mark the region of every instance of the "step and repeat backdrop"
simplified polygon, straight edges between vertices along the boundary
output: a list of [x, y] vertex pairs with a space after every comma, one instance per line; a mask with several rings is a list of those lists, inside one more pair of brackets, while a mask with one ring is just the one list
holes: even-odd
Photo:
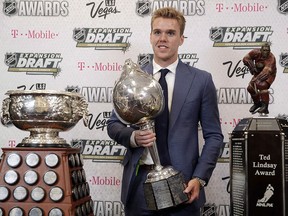
[[[207, 190], [207, 202], [203, 210], [203, 215], [228, 216], [230, 207], [229, 134], [242, 118], [252, 116], [249, 112], [252, 101], [246, 89], [252, 76], [241, 60], [251, 49], [260, 47], [263, 42], [271, 42], [271, 52], [276, 56], [277, 76], [269, 91], [270, 95], [269, 116], [275, 117], [288, 114], [287, 82], [288, 78], [288, 0], [282, 0], [137, 0], [85, 0], [81, 1], [69, 0], [2, 0], [0, 16], [0, 89], [0, 103], [9, 96], [4, 94], [9, 90], [52, 90], [77, 92], [84, 96], [88, 103], [89, 113], [87, 127], [81, 121], [69, 131], [60, 133], [60, 137], [64, 138], [71, 146], [80, 148], [84, 159], [84, 167], [94, 203], [94, 214], [101, 216], [124, 216], [122, 204], [120, 200], [122, 173], [122, 162], [126, 149], [109, 138], [106, 130], [107, 122], [112, 110], [112, 93], [114, 84], [121, 74], [124, 61], [129, 58], [142, 66], [152, 61], [153, 55], [149, 40], [151, 15], [156, 9], [167, 6], [175, 7], [185, 15], [186, 20], [185, 41], [179, 51], [179, 58], [188, 64], [208, 71], [212, 74], [217, 90], [221, 124], [224, 136], [224, 147]], [[0, 148], [15, 148], [30, 132], [18, 130], [14, 125], [5, 126], [0, 124]], [[201, 127], [198, 132], [201, 136]]]

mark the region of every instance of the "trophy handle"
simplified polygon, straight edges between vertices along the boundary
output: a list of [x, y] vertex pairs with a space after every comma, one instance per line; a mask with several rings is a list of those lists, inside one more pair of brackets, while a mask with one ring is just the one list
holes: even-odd
[[72, 106], [76, 107], [75, 111], [74, 112], [75, 116], [78, 116], [83, 118], [83, 122], [85, 127], [87, 127], [88, 123], [88, 114], [89, 116], [88, 108], [88, 104], [84, 98], [82, 96], [78, 101], [78, 99], [75, 101], [71, 101], [75, 104]]
[[9, 98], [7, 98], [3, 100], [2, 106], [1, 119], [1, 123], [6, 126], [10, 125], [11, 123], [12, 125], [11, 117], [10, 119], [10, 114], [9, 112], [11, 99]]
[[[162, 170], [163, 166], [160, 164], [160, 160], [158, 151], [156, 141], [154, 141], [152, 146], [147, 148], [149, 149], [149, 152], [155, 165], [155, 170], [160, 171], [158, 170]], [[148, 120], [148, 121], [141, 125], [140, 124], [140, 129], [143, 130], [151, 130], [155, 131], [154, 122], [153, 120]]]
[[83, 122], [85, 127], [89, 126], [88, 125], [88, 122], [89, 118], [88, 120], [89, 113], [88, 108], [88, 104], [84, 98], [81, 98], [81, 102], [79, 102], [83, 105], [82, 106]]

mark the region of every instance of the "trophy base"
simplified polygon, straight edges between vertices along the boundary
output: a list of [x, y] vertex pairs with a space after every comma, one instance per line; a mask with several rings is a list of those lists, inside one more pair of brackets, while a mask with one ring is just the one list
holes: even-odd
[[187, 194], [183, 193], [183, 192], [185, 188], [185, 183], [184, 178], [182, 173], [178, 172], [178, 173], [170, 177], [153, 182], [145, 182], [144, 185], [144, 191], [146, 203], [149, 210], [158, 210], [176, 206], [185, 202], [189, 199]]
[[86, 173], [84, 169], [84, 164], [83, 157], [79, 148], [2, 148], [3, 153], [0, 162], [0, 215], [25, 215], [30, 216], [35, 215], [39, 216], [43, 215], [66, 216], [93, 216], [94, 205], [90, 193], [90, 188], [86, 178]]

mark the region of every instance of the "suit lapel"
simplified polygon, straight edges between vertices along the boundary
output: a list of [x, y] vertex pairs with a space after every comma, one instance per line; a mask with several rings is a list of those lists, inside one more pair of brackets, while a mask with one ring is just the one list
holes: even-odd
[[175, 123], [186, 99], [186, 97], [192, 85], [191, 85], [193, 80], [195, 76], [196, 75], [189, 70], [188, 70], [186, 65], [183, 62], [179, 61], [179, 63], [176, 69], [176, 75], [175, 79], [173, 97], [171, 109], [170, 118], [170, 126], [169, 128], [171, 129]]

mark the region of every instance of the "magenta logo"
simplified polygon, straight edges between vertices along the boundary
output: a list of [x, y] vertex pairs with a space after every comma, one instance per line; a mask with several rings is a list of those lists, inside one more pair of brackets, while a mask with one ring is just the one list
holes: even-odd
[[224, 12], [228, 11], [237, 12], [261, 12], [265, 11], [268, 7], [267, 5], [260, 3], [249, 3], [251, 2], [245, 3], [232, 3], [228, 2], [230, 3], [216, 3], [216, 7], [215, 7], [217, 12]]
[[93, 185], [103, 185], [116, 186], [120, 186], [121, 182], [122, 181], [118, 178], [114, 176], [109, 177], [105, 176], [92, 176], [91, 180], [90, 178], [90, 183]]
[[11, 32], [11, 36], [14, 38], [19, 38], [36, 39], [54, 39], [59, 36], [59, 34], [58, 32], [54, 32], [50, 30], [28, 30], [24, 32], [21, 32], [17, 29], [12, 29]]

